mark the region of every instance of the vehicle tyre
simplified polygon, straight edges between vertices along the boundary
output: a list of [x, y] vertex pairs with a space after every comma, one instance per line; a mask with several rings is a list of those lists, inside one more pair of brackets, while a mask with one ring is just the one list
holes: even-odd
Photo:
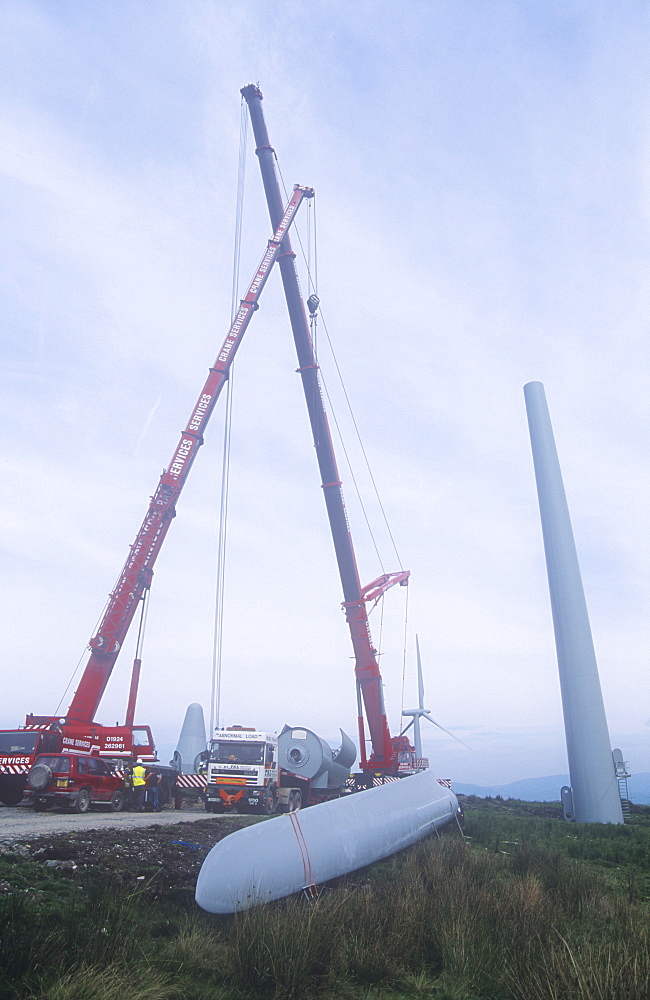
[[33, 807], [34, 811], [38, 811], [38, 812], [46, 810], [48, 808], [48, 804], [45, 800], [41, 799], [34, 799], [33, 803]]
[[272, 815], [275, 809], [275, 797], [272, 788], [265, 797], [259, 808], [259, 812], [263, 815], [269, 816]]
[[116, 789], [113, 794], [110, 801], [110, 810], [113, 812], [118, 812], [124, 810], [125, 800], [123, 789]]
[[23, 797], [26, 783], [26, 774], [14, 775], [5, 775], [0, 776], [1, 781], [0, 790], [0, 800], [4, 805], [11, 806], [19, 804]]
[[295, 812], [301, 809], [302, 801], [301, 790], [295, 790], [290, 794], [289, 799], [288, 808], [288, 812]]
[[27, 783], [29, 787], [36, 791], [44, 791], [48, 786], [52, 780], [52, 772], [49, 766], [45, 764], [36, 764], [30, 771], [27, 778]]
[[74, 811], [77, 813], [85, 813], [90, 809], [91, 797], [89, 789], [83, 787], [78, 793], [77, 797], [74, 804]]
[[163, 779], [159, 787], [159, 804], [161, 808], [167, 805], [172, 801], [173, 795], [173, 787], [168, 779]]

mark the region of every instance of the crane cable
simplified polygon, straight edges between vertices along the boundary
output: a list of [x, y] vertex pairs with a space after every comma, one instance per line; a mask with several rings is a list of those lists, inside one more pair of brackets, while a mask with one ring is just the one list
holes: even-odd
[[[225, 570], [231, 439], [234, 365], [232, 365], [226, 387], [225, 415], [221, 471], [221, 485], [215, 600], [209, 731], [210, 739], [215, 728], [219, 728], [221, 711], [221, 693]], [[238, 305], [238, 297], [241, 251], [247, 141], [247, 112], [243, 97], [241, 102], [238, 176], [231, 298], [231, 323], [233, 322]]]
[[409, 598], [409, 588], [406, 586], [405, 603], [404, 629], [402, 659], [402, 676], [401, 695], [400, 712], [398, 729], [401, 733], [402, 727], [405, 688], [405, 681], [407, 661], [408, 624]]
[[136, 659], [142, 659], [142, 654], [149, 606], [150, 588], [146, 587], [141, 597], [141, 610], [136, 643], [135, 655]]

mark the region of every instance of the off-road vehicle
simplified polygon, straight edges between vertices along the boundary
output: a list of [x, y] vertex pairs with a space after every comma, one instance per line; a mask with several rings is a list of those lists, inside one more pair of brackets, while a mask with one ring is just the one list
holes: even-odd
[[70, 753], [39, 755], [28, 774], [25, 795], [32, 802], [35, 809], [40, 811], [56, 805], [68, 808], [80, 813], [86, 813], [91, 805], [105, 805], [115, 812], [121, 811], [125, 806], [127, 791], [122, 775], [116, 772], [106, 760], [94, 755]]

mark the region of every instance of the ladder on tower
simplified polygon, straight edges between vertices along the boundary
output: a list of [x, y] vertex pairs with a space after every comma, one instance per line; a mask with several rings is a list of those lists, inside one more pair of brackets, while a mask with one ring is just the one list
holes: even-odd
[[630, 816], [630, 804], [627, 779], [629, 775], [617, 776], [622, 811], [624, 819], [628, 819]]
[[624, 821], [630, 818], [630, 805], [628, 785], [628, 779], [631, 775], [628, 769], [628, 763], [624, 761], [620, 749], [613, 749], [612, 754], [614, 765], [616, 778], [618, 785], [619, 793]]

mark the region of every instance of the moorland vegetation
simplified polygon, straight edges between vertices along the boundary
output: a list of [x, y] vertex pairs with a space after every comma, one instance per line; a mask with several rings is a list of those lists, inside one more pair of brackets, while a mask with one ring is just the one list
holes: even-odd
[[154, 878], [128, 883], [100, 865], [73, 872], [51, 867], [24, 852], [0, 855], [0, 1000], [241, 1000], [263, 998], [343, 1000], [650, 1000], [650, 808], [637, 808], [624, 827], [565, 824], [553, 805], [470, 798], [465, 804], [465, 829], [451, 828], [393, 857], [321, 888], [317, 898], [298, 897], [223, 918], [196, 909], [191, 884], [153, 892]]

